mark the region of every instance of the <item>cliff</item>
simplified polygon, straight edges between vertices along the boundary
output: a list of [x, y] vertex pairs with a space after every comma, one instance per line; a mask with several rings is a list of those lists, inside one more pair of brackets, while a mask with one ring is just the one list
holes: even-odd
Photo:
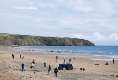
[[40, 46], [94, 46], [94, 43], [91, 42], [87, 40], [75, 38], [71, 38], [63, 37], [64, 38], [60, 37], [47, 37], [37, 36], [23, 35], [18, 35], [12, 34], [0, 33], [0, 45], [4, 45], [8, 46], [12, 45], [27, 46], [31, 46], [35, 45]]

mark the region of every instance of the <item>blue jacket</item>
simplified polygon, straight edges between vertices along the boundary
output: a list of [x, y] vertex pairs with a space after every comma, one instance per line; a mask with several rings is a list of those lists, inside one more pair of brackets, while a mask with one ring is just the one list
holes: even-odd
[[58, 68], [55, 68], [54, 71], [56, 74], [58, 72]]

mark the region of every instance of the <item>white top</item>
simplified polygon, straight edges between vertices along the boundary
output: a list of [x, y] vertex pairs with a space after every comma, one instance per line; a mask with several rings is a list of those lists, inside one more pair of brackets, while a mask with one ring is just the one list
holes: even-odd
[[35, 64], [31, 63], [32, 66], [35, 66], [33, 65]]

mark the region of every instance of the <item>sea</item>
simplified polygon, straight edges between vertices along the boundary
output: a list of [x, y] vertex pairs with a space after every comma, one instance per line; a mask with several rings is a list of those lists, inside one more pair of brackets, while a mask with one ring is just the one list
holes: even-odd
[[94, 56], [103, 56], [107, 57], [114, 58], [118, 59], [118, 46], [18, 46], [20, 47], [15, 47], [15, 49], [25, 50], [32, 51], [47, 52], [57, 52], [62, 53], [65, 54], [63, 53], [77, 54], [91, 55]]

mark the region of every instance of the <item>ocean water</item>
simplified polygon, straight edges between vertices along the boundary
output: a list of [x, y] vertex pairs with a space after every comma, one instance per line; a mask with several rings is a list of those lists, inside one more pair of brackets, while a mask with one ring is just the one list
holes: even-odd
[[49, 52], [53, 51], [54, 52], [59, 52], [57, 51], [61, 52], [66, 53], [68, 52], [72, 54], [82, 54], [89, 55], [100, 56], [104, 56], [114, 58], [118, 58], [118, 46], [21, 46], [17, 47], [14, 47], [17, 49], [26, 50], [41, 51], [45, 52]]

